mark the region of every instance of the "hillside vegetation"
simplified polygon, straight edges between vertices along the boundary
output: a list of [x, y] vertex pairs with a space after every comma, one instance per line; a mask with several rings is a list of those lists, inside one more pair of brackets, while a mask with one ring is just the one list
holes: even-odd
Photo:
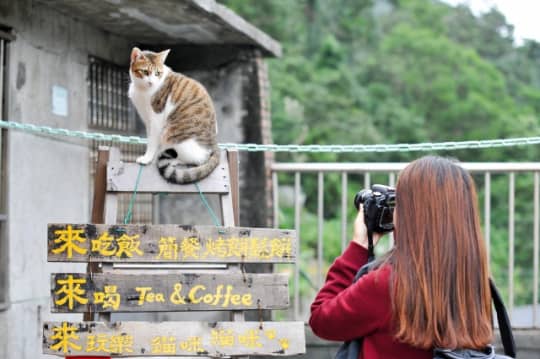
[[[272, 95], [273, 141], [278, 144], [390, 144], [491, 139], [540, 136], [540, 43], [531, 40], [516, 46], [512, 27], [500, 12], [493, 10], [476, 18], [466, 6], [453, 7], [437, 1], [423, 0], [223, 0], [222, 2], [282, 43], [284, 54], [282, 58], [269, 60]], [[517, 304], [530, 304], [532, 300], [532, 176], [519, 174], [516, 178], [516, 260], [515, 287]], [[492, 272], [502, 287], [508, 282], [508, 176], [492, 176], [491, 243]], [[330, 263], [340, 252], [340, 177], [328, 175], [325, 179], [325, 262]], [[316, 248], [316, 179], [305, 175], [301, 184], [307, 196], [302, 228], [303, 270], [310, 275]], [[455, 157], [462, 161], [539, 161], [540, 145], [509, 148], [462, 150], [436, 153]], [[362, 154], [327, 153], [311, 154], [278, 154], [277, 161], [408, 161], [426, 153], [397, 152]], [[282, 226], [293, 226], [293, 216], [290, 208], [282, 208]], [[351, 178], [349, 182], [350, 197], [363, 185], [362, 179]], [[483, 177], [478, 177], [477, 184], [483, 201]], [[354, 215], [352, 204], [348, 216], [350, 224]], [[282, 177], [281, 183], [290, 183], [291, 177]]]

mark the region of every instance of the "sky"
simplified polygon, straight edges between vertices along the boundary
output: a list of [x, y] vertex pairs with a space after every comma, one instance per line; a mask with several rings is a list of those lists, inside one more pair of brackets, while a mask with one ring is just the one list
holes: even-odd
[[540, 22], [538, 19], [540, 15], [540, 0], [442, 0], [451, 5], [463, 4], [462, 3], [469, 5], [473, 12], [476, 14], [488, 11], [491, 7], [496, 7], [499, 11], [505, 15], [508, 23], [514, 25], [514, 37], [517, 44], [523, 43], [523, 39], [533, 39], [540, 42]]

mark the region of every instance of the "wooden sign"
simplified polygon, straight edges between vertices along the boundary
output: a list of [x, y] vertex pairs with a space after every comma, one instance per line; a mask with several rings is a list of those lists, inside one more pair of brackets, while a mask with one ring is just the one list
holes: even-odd
[[64, 273], [51, 275], [52, 312], [139, 312], [162, 311], [234, 310], [263, 309], [286, 309], [289, 303], [288, 278], [286, 274], [179, 274], [145, 274], [139, 275], [117, 274], [100, 274]]
[[111, 323], [89, 322], [72, 323], [68, 322], [46, 322], [44, 326], [43, 339], [43, 353], [62, 356], [87, 355], [95, 356], [106, 355], [123, 357], [130, 356], [203, 356], [220, 357], [254, 355], [279, 356], [291, 356], [305, 353], [305, 335], [303, 322], [216, 322], [212, 323], [198, 322], [165, 322], [161, 323], [139, 322], [115, 322]]
[[165, 225], [112, 225], [90, 224], [48, 224], [48, 261], [77, 262], [120, 262], [143, 263], [294, 263], [297, 255], [296, 231], [288, 230], [257, 228]]
[[[231, 191], [227, 155], [226, 151], [221, 151], [220, 156], [220, 164], [206, 177], [197, 182], [199, 187], [190, 184], [182, 184], [170, 183], [165, 180], [153, 166], [143, 166], [137, 189], [137, 193], [199, 193], [199, 190], [205, 193], [211, 193], [226, 194]], [[107, 168], [107, 191], [112, 192], [119, 192], [132, 193], [134, 188], [134, 182], [138, 175], [138, 173], [141, 169], [139, 163], [116, 161], [109, 161]], [[120, 157], [119, 152], [116, 156]]]

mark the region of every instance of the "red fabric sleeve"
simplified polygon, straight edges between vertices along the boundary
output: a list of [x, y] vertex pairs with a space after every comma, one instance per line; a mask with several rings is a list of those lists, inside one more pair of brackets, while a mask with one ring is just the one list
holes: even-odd
[[355, 275], [360, 267], [367, 262], [368, 254], [366, 249], [355, 242], [351, 242], [345, 252], [337, 258], [329, 270], [325, 284], [318, 293], [311, 307], [311, 315], [309, 323], [314, 333], [319, 337], [330, 340], [345, 341], [362, 337], [380, 328], [383, 324], [388, 322], [391, 313], [389, 287], [390, 267], [384, 267], [370, 272], [359, 279], [356, 283], [352, 284]]

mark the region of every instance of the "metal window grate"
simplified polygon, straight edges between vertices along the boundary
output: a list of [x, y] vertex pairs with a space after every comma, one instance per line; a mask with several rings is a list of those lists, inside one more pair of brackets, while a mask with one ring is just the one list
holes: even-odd
[[[88, 126], [92, 128], [103, 130], [109, 133], [114, 133], [124, 135], [139, 135], [143, 126], [138, 126], [139, 120], [136, 112], [128, 98], [127, 92], [129, 81], [128, 69], [94, 57], [90, 57], [88, 73], [88, 105], [89, 109]], [[153, 198], [151, 194], [137, 194], [134, 204], [132, 223], [152, 223], [153, 213]], [[126, 144], [114, 144], [122, 152], [122, 161], [134, 162], [137, 157], [143, 154], [146, 145]], [[93, 141], [90, 150], [90, 193], [93, 193], [93, 181], [95, 173], [98, 147], [102, 142]], [[122, 222], [127, 210], [131, 196], [130, 194], [120, 194], [118, 202], [118, 223]]]
[[129, 79], [129, 74], [127, 68], [119, 66], [109, 62], [93, 57], [89, 57], [89, 64], [88, 83], [89, 99], [89, 127], [102, 130], [111, 131], [122, 131], [123, 134], [133, 133], [137, 130], [137, 125], [136, 113], [130, 105], [127, 94]]

